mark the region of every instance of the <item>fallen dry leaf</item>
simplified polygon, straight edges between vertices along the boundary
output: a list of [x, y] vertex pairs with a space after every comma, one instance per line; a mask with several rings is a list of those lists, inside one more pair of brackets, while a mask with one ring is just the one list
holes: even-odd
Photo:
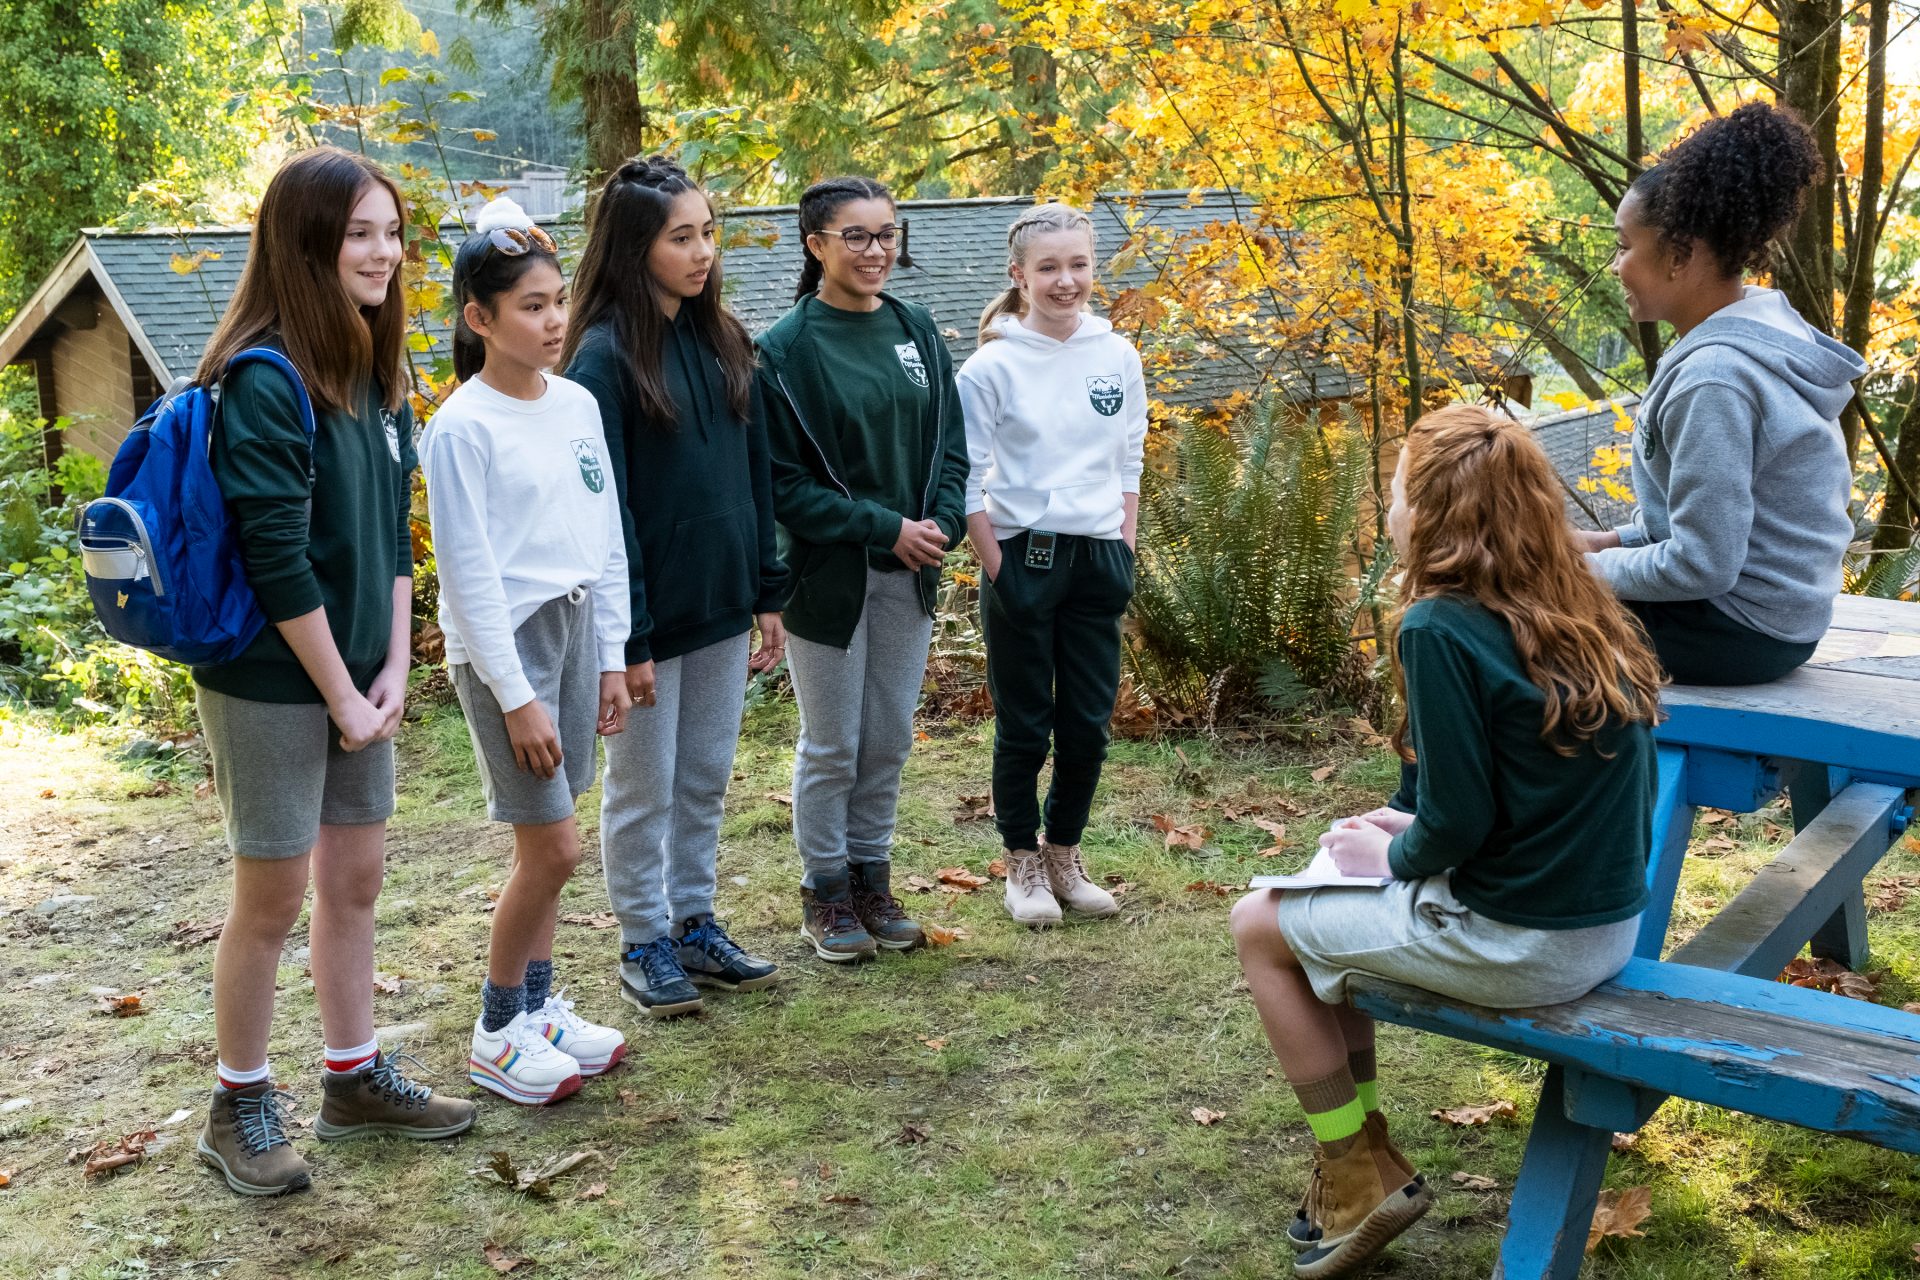
[[1698, 814], [1697, 821], [1702, 825], [1719, 825], [1724, 824], [1732, 820], [1732, 814], [1726, 811], [1710, 809], [1704, 809]]
[[955, 811], [952, 820], [957, 823], [986, 820], [995, 816], [990, 794], [964, 795], [959, 797], [959, 806]]
[[9, 1169], [0, 1169], [0, 1188], [4, 1188], [10, 1186], [13, 1174], [13, 1170]]
[[766, 793], [766, 799], [782, 806], [791, 807], [794, 802], [790, 793], [776, 791]]
[[1226, 1117], [1226, 1113], [1214, 1111], [1202, 1106], [1197, 1106], [1191, 1109], [1190, 1114], [1197, 1123], [1204, 1127], [1210, 1127]]
[[527, 1264], [530, 1260], [524, 1257], [510, 1256], [499, 1245], [488, 1243], [483, 1246], [483, 1254], [489, 1266], [497, 1273], [507, 1273]]
[[139, 1161], [145, 1157], [147, 1145], [158, 1137], [154, 1130], [143, 1130], [124, 1135], [117, 1143], [103, 1139], [90, 1149], [68, 1153], [68, 1163], [84, 1156], [83, 1177], [91, 1179]]
[[1467, 1191], [1486, 1192], [1497, 1190], [1499, 1184], [1495, 1179], [1463, 1171], [1454, 1171], [1449, 1181]]
[[958, 889], [962, 892], [971, 892], [990, 883], [989, 879], [973, 872], [964, 867], [957, 866], [938, 869], [935, 874], [939, 883]]
[[1000, 857], [996, 857], [988, 863], [987, 871], [990, 877], [1001, 879], [1005, 879], [1008, 873], [1008, 869], [1005, 859]]
[[909, 892], [922, 893], [932, 892], [935, 887], [934, 882], [926, 877], [918, 874], [911, 874], [906, 877], [904, 886]]
[[948, 927], [930, 922], [922, 922], [923, 935], [930, 946], [943, 947], [971, 936], [965, 926], [957, 925]]
[[1024, 976], [1026, 983], [1033, 985], [1038, 985], [1040, 980], [1034, 975], [1029, 974]]
[[1737, 850], [1738, 846], [1735, 842], [1724, 837], [1715, 836], [1705, 840], [1697, 848], [1701, 850], [1712, 850], [1718, 852], [1731, 852]]
[[622, 1107], [629, 1107], [639, 1098], [636, 1091], [632, 1089], [620, 1089], [617, 1094], [617, 1099]]
[[217, 940], [223, 930], [224, 918], [200, 921], [180, 921], [175, 923], [169, 935], [169, 939], [176, 949], [183, 950]]
[[509, 1153], [501, 1149], [489, 1153], [489, 1164], [483, 1168], [472, 1170], [473, 1175], [484, 1181], [493, 1181], [515, 1192], [544, 1200], [553, 1196], [552, 1181], [585, 1163], [598, 1158], [596, 1152], [580, 1151], [555, 1158], [540, 1166], [526, 1170], [518, 1169]]
[[1254, 825], [1261, 830], [1266, 832], [1278, 843], [1284, 841], [1287, 835], [1287, 826], [1264, 818], [1254, 818]]
[[1907, 1003], [1902, 1006], [1902, 1011], [1907, 1013], [1916, 1014], [1920, 1014], [1920, 1003]]
[[207, 799], [214, 796], [216, 788], [213, 778], [208, 778], [195, 785], [194, 794], [196, 799]]
[[1876, 1001], [1878, 994], [1878, 984], [1888, 975], [1883, 971], [1866, 974], [1857, 973], [1830, 959], [1801, 956], [1790, 961], [1777, 980], [1793, 986], [1829, 992], [1867, 1002]]
[[1192, 893], [1203, 893], [1221, 897], [1231, 896], [1234, 891], [1231, 887], [1209, 880], [1199, 880], [1185, 885], [1185, 891]]
[[1916, 889], [1920, 889], [1920, 876], [1901, 875], [1881, 878], [1867, 882], [1865, 886], [1865, 904], [1868, 911], [1878, 913], [1898, 911], [1903, 907]]
[[781, 1180], [781, 1185], [784, 1189], [791, 1190], [797, 1190], [800, 1184], [798, 1178], [788, 1178]]
[[592, 1201], [605, 1197], [608, 1191], [608, 1184], [601, 1182], [596, 1182], [583, 1189], [574, 1198], [579, 1201]]
[[616, 916], [610, 912], [564, 914], [558, 917], [560, 923], [597, 930], [605, 930], [617, 927], [619, 922]]
[[1335, 765], [1327, 765], [1313, 771], [1310, 776], [1315, 783], [1323, 783], [1332, 777], [1336, 769]]
[[1464, 1127], [1486, 1125], [1495, 1117], [1515, 1117], [1516, 1107], [1510, 1100], [1500, 1100], [1493, 1103], [1435, 1110], [1429, 1113], [1431, 1117], [1453, 1127]]
[[1614, 1190], [1602, 1190], [1599, 1195], [1593, 1220], [1590, 1226], [1586, 1251], [1591, 1252], [1603, 1237], [1637, 1238], [1646, 1235], [1637, 1228], [1651, 1214], [1650, 1188], [1643, 1186]]
[[394, 975], [376, 971], [373, 978], [373, 987], [376, 992], [384, 994], [395, 995], [402, 993], [404, 975]]
[[865, 1203], [862, 1197], [854, 1194], [841, 1192], [832, 1194], [822, 1197], [822, 1203], [844, 1205], [861, 1205]]
[[901, 1146], [924, 1144], [929, 1140], [929, 1134], [925, 1129], [911, 1123], [904, 1123], [894, 1139], [895, 1144]]
[[99, 996], [98, 1011], [121, 1018], [145, 1015], [150, 1010], [142, 1002], [146, 992], [119, 995]]
[[51, 788], [44, 788], [39, 793], [39, 799], [48, 800], [56, 798], [56, 792]]
[[948, 1037], [921, 1037], [918, 1041], [929, 1049], [937, 1052], [945, 1048], [948, 1042]]
[[1640, 1139], [1639, 1133], [1625, 1133], [1615, 1132], [1611, 1140], [1611, 1150], [1617, 1153], [1631, 1151], [1638, 1147]]
[[1179, 825], [1165, 814], [1152, 814], [1148, 820], [1153, 827], [1163, 833], [1165, 848], [1186, 847], [1197, 851], [1203, 849], [1212, 832], [1202, 824]]

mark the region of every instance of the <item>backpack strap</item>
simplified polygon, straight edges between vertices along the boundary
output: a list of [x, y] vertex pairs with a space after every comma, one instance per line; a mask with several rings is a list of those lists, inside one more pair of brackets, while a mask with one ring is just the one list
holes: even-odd
[[308, 482], [310, 492], [316, 481], [314, 454], [316, 421], [309, 394], [297, 369], [284, 353], [270, 347], [258, 346], [244, 349], [233, 356], [222, 376], [222, 381], [245, 364], [258, 363], [269, 365], [280, 371], [291, 384], [300, 411], [301, 421], [309, 449]]

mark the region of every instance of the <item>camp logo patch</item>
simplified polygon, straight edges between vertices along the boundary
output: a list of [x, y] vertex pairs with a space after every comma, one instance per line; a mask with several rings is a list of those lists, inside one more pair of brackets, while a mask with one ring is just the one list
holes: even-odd
[[1124, 403], [1124, 387], [1121, 377], [1117, 375], [1089, 376], [1086, 381], [1090, 401], [1094, 409], [1103, 416], [1111, 417], [1117, 415]]
[[604, 490], [605, 478], [596, 444], [592, 439], [574, 439], [571, 444], [583, 481], [590, 490], [597, 494]]
[[391, 410], [382, 409], [381, 414], [387, 447], [394, 462], [398, 464], [401, 460], [397, 415]]
[[914, 383], [921, 388], [929, 387], [929, 375], [914, 342], [895, 344], [896, 354], [903, 369]]

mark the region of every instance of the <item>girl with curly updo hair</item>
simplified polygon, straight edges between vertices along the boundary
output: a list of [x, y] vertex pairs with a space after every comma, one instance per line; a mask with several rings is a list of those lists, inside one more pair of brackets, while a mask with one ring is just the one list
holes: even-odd
[[1807, 661], [1830, 622], [1845, 548], [1851, 539], [1850, 468], [1837, 421], [1866, 365], [1857, 354], [1809, 325], [1778, 290], [1746, 284], [1745, 274], [1766, 267], [1777, 238], [1793, 223], [1822, 166], [1811, 133], [1791, 111], [1752, 102], [1689, 133], [1632, 184], [1616, 215], [1618, 250], [1614, 265], [1633, 321], [1671, 324], [1679, 341], [1663, 358], [1639, 407], [1632, 471], [1637, 507], [1632, 522], [1612, 531], [1580, 534], [1594, 567], [1643, 623], [1665, 668], [1681, 682], [1726, 685], [1771, 681]]

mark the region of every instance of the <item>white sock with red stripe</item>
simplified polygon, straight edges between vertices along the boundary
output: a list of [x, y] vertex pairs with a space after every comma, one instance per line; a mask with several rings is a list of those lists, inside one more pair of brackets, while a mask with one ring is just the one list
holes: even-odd
[[230, 1090], [237, 1090], [271, 1079], [270, 1063], [263, 1061], [262, 1065], [254, 1069], [238, 1070], [231, 1067], [223, 1061], [216, 1061], [216, 1082], [218, 1087]]
[[378, 1054], [378, 1044], [376, 1039], [371, 1039], [361, 1045], [346, 1049], [324, 1048], [324, 1070], [334, 1073], [347, 1073], [359, 1070], [372, 1062]]

